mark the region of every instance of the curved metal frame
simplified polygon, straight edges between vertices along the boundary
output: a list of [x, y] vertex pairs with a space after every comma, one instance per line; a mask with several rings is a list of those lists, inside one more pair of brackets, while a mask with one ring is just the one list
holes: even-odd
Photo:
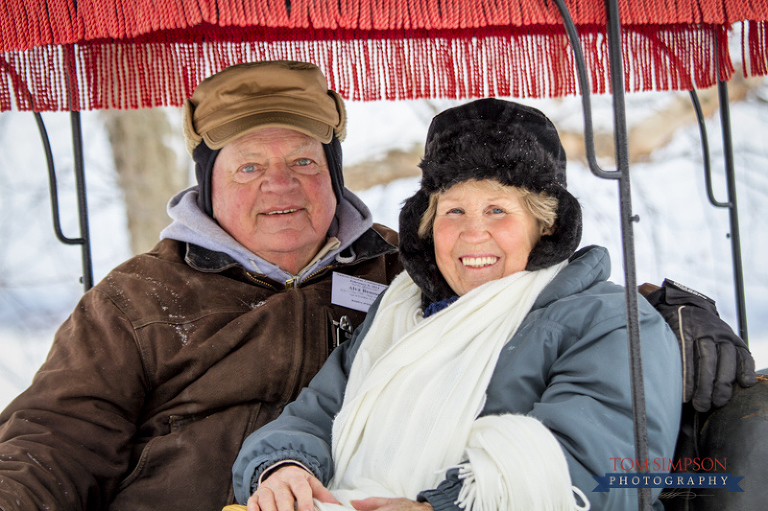
[[72, 129], [74, 160], [74, 167], [78, 208], [78, 216], [81, 236], [77, 238], [70, 238], [64, 235], [61, 228], [56, 173], [49, 138], [40, 112], [34, 112], [34, 114], [45, 150], [49, 177], [49, 186], [54, 230], [57, 237], [62, 243], [72, 245], [81, 245], [83, 274], [80, 278], [86, 292], [93, 286], [93, 277], [87, 201], [85, 183], [82, 132], [79, 112], [70, 112]]
[[[625, 290], [630, 358], [630, 375], [632, 388], [636, 459], [648, 460], [647, 422], [640, 347], [637, 293], [632, 291], [637, 290], [633, 229], [633, 224], [638, 218], [632, 214], [624, 94], [623, 73], [621, 55], [621, 30], [617, 0], [605, 0], [608, 17], [608, 40], [614, 115], [614, 135], [617, 167], [617, 171], [606, 171], [600, 168], [596, 161], [591, 113], [590, 88], [579, 37], [564, 0], [554, 0], [561, 13], [576, 61], [578, 78], [582, 93], [586, 154], [590, 170], [597, 176], [604, 179], [619, 179], [619, 188], [623, 255], [624, 259]], [[723, 203], [716, 200], [712, 190], [708, 143], [699, 102], [695, 92], [690, 91], [699, 122], [702, 138], [708, 198], [715, 207], [729, 207], [731, 228], [730, 235], [733, 255], [734, 277], [740, 336], [748, 343], [739, 225], [730, 123], [729, 103], [726, 83], [718, 78], [718, 87], [723, 135], [725, 166], [728, 194], [728, 202]], [[650, 488], [638, 488], [639, 509], [650, 510], [652, 502]]]
[[[638, 218], [632, 214], [627, 134], [624, 97], [623, 68], [621, 52], [621, 30], [617, 0], [605, 0], [608, 17], [608, 38], [610, 73], [613, 98], [615, 151], [617, 170], [609, 171], [602, 170], [596, 161], [591, 111], [590, 88], [580, 41], [577, 31], [564, 0], [555, 0], [562, 17], [575, 56], [584, 112], [584, 127], [587, 160], [591, 171], [597, 176], [604, 179], [618, 179], [620, 204], [622, 241], [625, 281], [625, 306], [627, 321], [630, 363], [630, 375], [633, 404], [633, 417], [636, 460], [648, 460], [647, 420], [642, 367], [634, 243], [633, 224]], [[652, 497], [650, 488], [638, 488], [639, 510], [651, 510]]]
[[64, 235], [61, 227], [59, 209], [57, 182], [53, 156], [47, 131], [41, 114], [34, 109], [34, 99], [26, 84], [14, 69], [9, 66], [6, 61], [0, 59], [0, 68], [10, 74], [14, 85], [21, 92], [25, 93], [29, 98], [44, 148], [49, 177], [49, 188], [52, 208], [53, 226], [57, 239], [65, 244], [76, 245], [81, 245], [81, 254], [83, 274], [80, 279], [86, 292], [93, 286], [93, 277], [87, 201], [85, 182], [82, 133], [80, 118], [80, 113], [76, 111], [70, 111], [74, 159], [74, 167], [78, 208], [78, 217], [81, 236], [77, 238], [70, 238]]
[[730, 121], [729, 101], [726, 82], [718, 80], [718, 92], [723, 142], [726, 183], [728, 198], [727, 202], [720, 202], [715, 198], [712, 183], [712, 174], [707, 133], [703, 114], [696, 90], [689, 91], [693, 107], [696, 114], [701, 138], [706, 190], [709, 202], [715, 207], [729, 209], [730, 230], [729, 235], [731, 243], [735, 295], [739, 335], [748, 346], [748, 332], [741, 246], [738, 209]]

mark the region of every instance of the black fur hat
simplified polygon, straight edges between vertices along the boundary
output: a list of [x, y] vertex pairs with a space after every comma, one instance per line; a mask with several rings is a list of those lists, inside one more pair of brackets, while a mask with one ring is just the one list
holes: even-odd
[[441, 274], [436, 263], [433, 240], [419, 237], [418, 230], [421, 219], [429, 204], [429, 197], [434, 193], [444, 191], [463, 181], [493, 179], [505, 185], [523, 188], [536, 192], [546, 192], [558, 200], [557, 217], [552, 235], [544, 235], [530, 253], [526, 270], [535, 270], [548, 267], [567, 259], [572, 255], [580, 243], [582, 226], [580, 203], [566, 190], [566, 157], [556, 129], [550, 120], [538, 110], [521, 104], [495, 99], [482, 99], [443, 111], [434, 118], [428, 131], [423, 159], [419, 165], [423, 174], [420, 188], [415, 195], [406, 200], [400, 214], [399, 227], [401, 260], [407, 272], [423, 292], [426, 303], [439, 301], [455, 294]]

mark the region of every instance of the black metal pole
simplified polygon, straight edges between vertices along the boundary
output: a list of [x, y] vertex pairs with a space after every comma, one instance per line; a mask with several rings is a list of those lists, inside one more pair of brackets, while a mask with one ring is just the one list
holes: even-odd
[[[624, 96], [623, 69], [621, 51], [621, 28], [617, 0], [606, 0], [605, 4], [608, 15], [608, 39], [611, 82], [613, 96], [615, 152], [618, 171], [606, 171], [600, 168], [596, 161], [591, 117], [590, 88], [578, 33], [563, 0], [555, 0], [563, 18], [566, 31], [570, 39], [577, 67], [577, 73], [581, 89], [585, 124], [585, 140], [587, 159], [591, 171], [600, 178], [619, 179], [619, 190], [625, 284], [625, 307], [627, 320], [631, 390], [633, 402], [633, 419], [635, 443], [635, 454], [642, 472], [646, 472], [645, 463], [648, 458], [647, 422], [641, 352], [633, 227], [637, 217], [632, 214], [628, 151]], [[652, 494], [650, 488], [638, 488], [638, 508], [643, 511], [651, 511]]]
[[729, 101], [727, 83], [718, 79], [718, 88], [725, 168], [730, 220], [730, 231], [729, 235], [731, 242], [733, 265], [735, 293], [739, 334], [748, 345], [748, 335], [745, 294], [743, 274], [737, 199], [736, 194], [736, 184], [733, 157], [732, 137], [730, 119]]
[[82, 281], [85, 291], [88, 291], [93, 285], [93, 280], [91, 250], [89, 230], [88, 212], [86, 192], [84, 168], [82, 133], [80, 118], [80, 112], [76, 111], [70, 112], [73, 143], [74, 165], [78, 205], [78, 214], [82, 244], [81, 242], [83, 272]]
[[705, 185], [708, 199], [713, 206], [723, 208], [730, 208], [729, 202], [719, 202], [715, 197], [712, 182], [712, 177], [709, 146], [704, 115], [701, 106], [696, 90], [691, 90], [689, 93], [697, 120], [700, 133], [705, 179]]
[[739, 334], [748, 346], [748, 336], [745, 293], [743, 278], [743, 272], [736, 192], [735, 176], [731, 135], [729, 101], [726, 83], [718, 80], [718, 89], [721, 119], [727, 192], [729, 201], [721, 202], [715, 199], [712, 182], [712, 176], [705, 122], [699, 99], [695, 90], [689, 91], [697, 118], [701, 136], [706, 188], [709, 201], [713, 206], [721, 208], [728, 208], [730, 224], [729, 236], [731, 243], [736, 307]]
[[54, 231], [58, 240], [63, 243], [72, 245], [77, 244], [83, 244], [83, 238], [69, 238], [65, 236], [61, 227], [58, 197], [58, 188], [56, 174], [50, 142], [44, 122], [39, 112], [33, 112], [35, 118], [38, 126], [46, 157], [49, 179], [49, 189]]
[[82, 264], [83, 269], [82, 282], [86, 292], [93, 286], [92, 263], [85, 181], [82, 132], [78, 100], [77, 76], [75, 52], [75, 45], [70, 44], [63, 47], [64, 56], [67, 66], [67, 83], [73, 147], [74, 165], [78, 206], [78, 214], [81, 238]]
[[41, 137], [45, 152], [49, 178], [49, 188], [54, 232], [60, 242], [71, 245], [81, 245], [81, 256], [83, 271], [81, 279], [85, 291], [89, 290], [93, 285], [92, 265], [87, 204], [86, 195], [82, 145], [82, 133], [79, 112], [71, 112], [71, 126], [72, 130], [75, 174], [79, 224], [81, 236], [77, 238], [70, 238], [65, 235], [61, 226], [58, 196], [58, 188], [55, 167], [50, 142], [42, 115], [38, 112], [33, 112]]
[[[620, 192], [623, 257], [625, 273], [625, 304], [628, 326], [630, 361], [630, 373], [633, 402], [633, 415], [635, 435], [635, 447], [636, 455], [641, 462], [639, 472], [647, 472], [649, 453], [647, 430], [647, 413], [644, 388], [638, 303], [633, 226], [633, 222], [639, 221], [638, 217], [632, 214], [630, 186], [630, 181], [627, 167], [626, 175], [622, 175], [619, 186]], [[651, 511], [652, 496], [650, 487], [639, 488], [639, 509], [646, 511]]]
[[[608, 13], [608, 34], [612, 91], [613, 99], [615, 148], [617, 168], [620, 173], [619, 187], [623, 256], [625, 279], [625, 304], [629, 339], [631, 388], [632, 392], [635, 445], [636, 456], [640, 462], [641, 472], [647, 472], [646, 463], [649, 457], [646, 408], [642, 364], [637, 288], [633, 224], [638, 219], [632, 212], [628, 149], [628, 138], [626, 126], [622, 56], [621, 51], [621, 30], [617, 0], [605, 0]], [[652, 496], [650, 487], [638, 488], [639, 510], [651, 511]]]

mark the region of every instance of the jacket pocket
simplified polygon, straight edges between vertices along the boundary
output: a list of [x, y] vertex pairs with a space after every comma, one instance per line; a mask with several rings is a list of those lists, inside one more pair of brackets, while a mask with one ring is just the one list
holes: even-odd
[[116, 492], [119, 493], [131, 485], [134, 481], [138, 479], [147, 463], [151, 451], [154, 444], [159, 441], [161, 437], [154, 437], [148, 442], [142, 450], [139, 458], [134, 468], [120, 483]]
[[188, 425], [196, 421], [200, 418], [209, 414], [199, 414], [195, 415], [170, 415], [167, 420], [168, 429], [166, 434], [157, 435], [152, 437], [143, 448], [137, 462], [133, 469], [120, 483], [118, 487], [118, 492], [124, 490], [141, 477], [142, 473], [147, 465], [154, 447], [170, 434], [177, 433]]

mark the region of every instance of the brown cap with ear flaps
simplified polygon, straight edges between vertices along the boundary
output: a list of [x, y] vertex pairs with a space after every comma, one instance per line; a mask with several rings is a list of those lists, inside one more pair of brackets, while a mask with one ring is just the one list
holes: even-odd
[[280, 127], [299, 131], [327, 145], [335, 135], [340, 141], [344, 139], [346, 124], [346, 114], [342, 98], [334, 91], [328, 89], [326, 80], [321, 70], [312, 63], [289, 61], [267, 61], [239, 64], [225, 69], [203, 80], [183, 106], [183, 123], [187, 149], [191, 155], [202, 140], [212, 150], [220, 149], [228, 143], [252, 131], [267, 127]]

